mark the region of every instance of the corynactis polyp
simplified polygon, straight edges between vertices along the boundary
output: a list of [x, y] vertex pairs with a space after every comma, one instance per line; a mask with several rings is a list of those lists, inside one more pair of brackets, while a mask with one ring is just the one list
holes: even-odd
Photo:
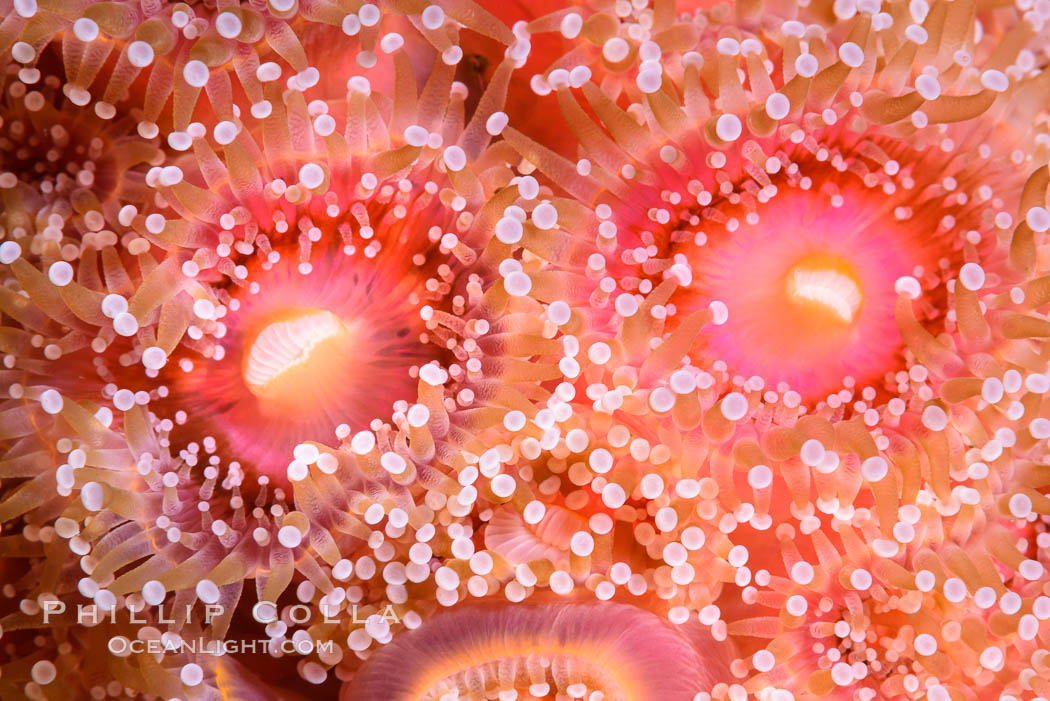
[[[772, 387], [782, 382], [809, 399], [824, 399], [842, 387], [841, 380], [881, 385], [884, 373], [897, 371], [900, 342], [894, 316], [895, 296], [908, 277], [936, 288], [944, 272], [963, 265], [966, 249], [987, 248], [996, 228], [1005, 228], [1008, 205], [982, 177], [996, 172], [1019, 188], [1022, 180], [999, 161], [980, 169], [967, 154], [985, 139], [998, 140], [992, 119], [966, 119], [997, 103], [994, 96], [1011, 85], [1002, 71], [968, 69], [970, 78], [949, 97], [931, 69], [915, 78], [916, 89], [898, 98], [884, 91], [902, 80], [894, 63], [873, 76], [874, 31], [862, 22], [843, 23], [839, 48], [821, 44], [825, 63], [808, 51], [828, 40], [799, 21], [782, 22], [779, 37], [722, 32], [699, 20], [675, 29], [701, 35], [696, 50], [679, 51], [670, 61], [660, 43], [643, 41], [637, 57], [611, 38], [603, 51], [631, 67], [617, 97], [559, 67], [546, 80], [557, 90], [567, 124], [580, 137], [581, 156], [574, 168], [523, 143], [523, 154], [538, 154], [538, 164], [581, 200], [604, 200], [593, 210], [600, 223], [597, 252], [583, 271], [599, 283], [590, 303], [625, 317], [647, 316], [646, 300], [670, 330], [706, 304], [714, 304], [725, 325], [699, 338], [689, 353], [707, 364], [724, 361], [735, 375], [754, 377]], [[1034, 96], [1044, 90], [1039, 81], [1021, 81], [1018, 91]], [[969, 66], [971, 54], [957, 49], [955, 59]], [[988, 160], [994, 151], [986, 145], [975, 150]], [[670, 283], [650, 298], [648, 292], [666, 279]], [[937, 311], [923, 310], [924, 323]]]
[[[1049, 697], [1048, 484], [1048, 161], [1046, 3], [988, 7], [968, 2], [700, 3], [606, 1], [513, 8], [461, 0], [433, 2], [54, 3], [14, 0], [0, 25], [4, 62], [0, 155], [2, 318], [0, 509], [5, 667], [0, 692], [6, 698], [290, 698], [304, 688], [345, 701], [566, 699], [1032, 701]], [[183, 643], [195, 637], [213, 643], [262, 639], [253, 655], [134, 652], [132, 642]], [[57, 604], [95, 604], [116, 619], [89, 626], [40, 618]], [[162, 610], [189, 610], [190, 622], [164, 620]]]
[[696, 689], [712, 683], [726, 664], [716, 649], [698, 630], [680, 631], [650, 612], [629, 605], [609, 603], [595, 605], [555, 603], [501, 607], [473, 605], [435, 616], [415, 631], [408, 632], [370, 659], [354, 681], [345, 687], [341, 699], [387, 699], [397, 701], [413, 699], [496, 698], [542, 699], [552, 697], [692, 701]]
[[[225, 147], [226, 170], [217, 173], [218, 159], [156, 169], [152, 181], [182, 213], [181, 221], [150, 214], [143, 223], [148, 232], [166, 239], [196, 217], [175, 202], [192, 202], [215, 211], [220, 229], [216, 249], [200, 249], [182, 265], [182, 273], [205, 286], [194, 293], [191, 338], [207, 360], [182, 357], [178, 364], [187, 377], [173, 380], [171, 412], [178, 423], [193, 419], [191, 435], [215, 434], [237, 456], [268, 474], [281, 476], [294, 445], [308, 438], [323, 438], [341, 424], [359, 428], [391, 414], [393, 401], [409, 399], [418, 366], [447, 352], [444, 335], [425, 328], [434, 305], [443, 313], [463, 313], [467, 272], [478, 255], [459, 240], [471, 223], [467, 200], [479, 198], [482, 185], [465, 171], [469, 159], [462, 147], [450, 145], [441, 161], [443, 134], [435, 128], [440, 116], [423, 119], [394, 114], [408, 124], [403, 134], [375, 134], [354, 146], [351, 115], [341, 135], [323, 103], [314, 102], [314, 121], [309, 133], [285, 145], [294, 151], [267, 161], [268, 169], [258, 172], [243, 159], [260, 147], [230, 122], [221, 122], [215, 136]], [[260, 121], [265, 125], [256, 135], [265, 142], [267, 130], [287, 131], [307, 104], [294, 100]], [[465, 92], [452, 86], [450, 67], [443, 67], [424, 88], [423, 105], [434, 100], [436, 91], [452, 89], [452, 105], [461, 105]], [[374, 110], [368, 80], [360, 76], [349, 78], [348, 110]], [[229, 203], [209, 202], [206, 187], [228, 193]], [[415, 89], [410, 66], [402, 62], [400, 79]], [[238, 181], [245, 179], [263, 190], [238, 191]], [[195, 209], [202, 225], [214, 216]], [[220, 425], [207, 428], [215, 416]]]
[[[262, 264], [250, 262], [243, 285], [229, 285], [216, 278], [215, 294], [194, 300], [190, 337], [197, 336], [200, 353], [180, 353], [157, 378], [166, 385], [168, 401], [157, 402], [157, 415], [173, 420], [172, 440], [188, 443], [209, 435], [220, 442], [218, 450], [258, 473], [284, 482], [294, 446], [309, 439], [335, 440], [337, 427], [366, 428], [372, 420], [390, 416], [396, 401], [413, 399], [419, 366], [448, 354], [436, 337], [431, 345], [422, 315], [426, 302], [440, 304], [439, 284], [447, 287], [454, 278], [453, 268], [444, 262], [436, 241], [411, 239], [405, 234], [420, 225], [418, 215], [403, 223], [405, 204], [412, 201], [402, 187], [375, 219], [364, 219], [380, 229], [354, 244], [347, 229], [347, 242], [308, 242], [311, 236], [319, 239], [320, 229], [301, 227], [301, 246], [272, 248]], [[413, 206], [428, 212], [428, 208], [415, 198]]]
[[[980, 199], [974, 194], [960, 190], [961, 172], [950, 176], [935, 144], [926, 148], [934, 154], [902, 153], [892, 158], [871, 141], [847, 149], [834, 144], [834, 139], [827, 145], [799, 149], [807, 158], [783, 154], [762, 165], [770, 182], [751, 205], [740, 205], [741, 196], [721, 197], [703, 208], [696, 226], [691, 223], [674, 233], [666, 258], [687, 269], [690, 285], [667, 301], [682, 310], [718, 302], [725, 305], [726, 322], [702, 340], [691, 356], [724, 361], [735, 375], [760, 378], [771, 388], [783, 383], [807, 400], [824, 399], [843, 388], [843, 378], [881, 389], [887, 375], [905, 367], [895, 313], [897, 293], [908, 277], [935, 283], [944, 272], [960, 264], [964, 247], [988, 246], [989, 228], [972, 209], [959, 205]], [[923, 311], [923, 322], [933, 331], [943, 322], [932, 309]], [[968, 227], [968, 243], [951, 241], [950, 231], [955, 227]], [[926, 171], [942, 173], [942, 181], [923, 183], [915, 179]], [[899, 171], [900, 161], [911, 163]]]

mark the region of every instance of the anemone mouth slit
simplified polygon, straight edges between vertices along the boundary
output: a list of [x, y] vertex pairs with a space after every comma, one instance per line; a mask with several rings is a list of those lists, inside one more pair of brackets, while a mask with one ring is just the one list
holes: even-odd
[[349, 329], [335, 314], [326, 310], [293, 308], [285, 311], [265, 326], [253, 339], [244, 355], [242, 371], [245, 383], [249, 390], [264, 403], [295, 404], [303, 386], [315, 385], [329, 379], [341, 364], [349, 362]]
[[794, 265], [786, 277], [787, 294], [798, 304], [809, 307], [829, 317], [832, 324], [850, 325], [860, 313], [864, 299], [863, 292], [855, 275], [844, 261], [816, 254], [804, 258]]

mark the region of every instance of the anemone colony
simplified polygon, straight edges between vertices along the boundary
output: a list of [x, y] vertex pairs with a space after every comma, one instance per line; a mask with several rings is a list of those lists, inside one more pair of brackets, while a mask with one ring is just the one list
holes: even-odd
[[[222, 0], [217, 2], [0, 0], [0, 699], [217, 699], [709, 701], [836, 699], [1044, 701], [1050, 697], [1050, 204], [1050, 5], [1044, 0], [736, 0], [731, 4], [633, 0], [505, 3], [486, 0]], [[222, 655], [184, 643], [265, 640], [253, 653]]]

